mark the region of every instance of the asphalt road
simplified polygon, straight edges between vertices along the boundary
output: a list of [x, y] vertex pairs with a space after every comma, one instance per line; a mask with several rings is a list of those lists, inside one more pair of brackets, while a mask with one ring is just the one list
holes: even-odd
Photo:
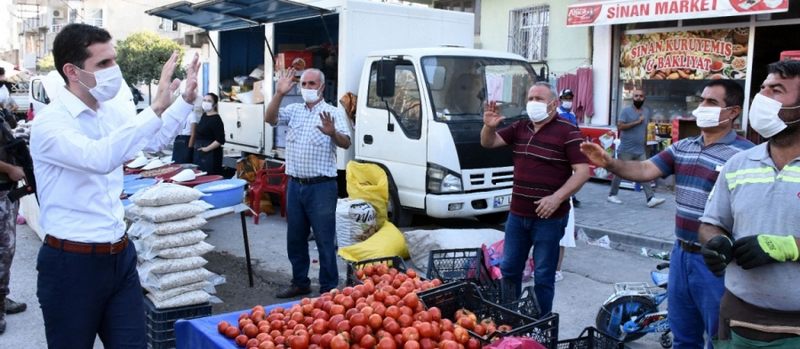
[[[214, 314], [251, 308], [254, 304], [271, 304], [276, 302], [275, 292], [289, 283], [290, 269], [285, 250], [285, 220], [277, 215], [262, 219], [259, 225], [253, 225], [252, 218], [247, 219], [251, 252], [255, 273], [255, 288], [248, 287], [243, 240], [238, 216], [229, 215], [213, 219], [203, 228], [209, 235], [208, 242], [216, 246], [216, 250], [205, 256], [209, 261], [207, 268], [226, 277], [227, 283], [217, 287], [218, 295], [224, 302], [214, 306]], [[577, 248], [568, 249], [564, 264], [565, 279], [557, 284], [554, 310], [560, 314], [560, 339], [577, 337], [584, 327], [593, 325], [599, 306], [613, 291], [613, 283], [623, 281], [649, 281], [649, 273], [659, 261], [630, 252], [606, 249], [579, 242]], [[12, 269], [11, 284], [11, 298], [28, 303], [29, 309], [21, 314], [7, 316], [8, 327], [6, 333], [0, 336], [0, 348], [23, 348], [46, 347], [42, 318], [36, 297], [36, 256], [41, 243], [37, 236], [26, 225], [18, 226], [17, 251]], [[461, 220], [445, 221], [421, 219], [414, 223], [428, 227], [475, 228], [478, 222]], [[629, 346], [633, 348], [659, 348], [656, 335], [649, 335]], [[318, 269], [318, 265], [312, 263], [311, 274], [314, 284]], [[340, 263], [340, 275], [344, 279], [344, 263]], [[310, 251], [313, 259], [316, 254], [313, 242]], [[103, 348], [98, 340], [95, 348]]]

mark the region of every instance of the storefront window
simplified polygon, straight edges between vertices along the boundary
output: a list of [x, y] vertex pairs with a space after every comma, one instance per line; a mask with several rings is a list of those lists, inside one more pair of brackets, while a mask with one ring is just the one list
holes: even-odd
[[[675, 125], [674, 120], [692, 119], [691, 112], [698, 106], [703, 87], [709, 80], [724, 79], [732, 79], [744, 86], [748, 71], [748, 51], [749, 27], [723, 29], [632, 34], [628, 33], [621, 33], [620, 44], [618, 102], [617, 111], [630, 104], [632, 91], [640, 87], [647, 97], [646, 105], [653, 110], [653, 121], [657, 124]], [[699, 129], [677, 136], [683, 138], [699, 133]]]

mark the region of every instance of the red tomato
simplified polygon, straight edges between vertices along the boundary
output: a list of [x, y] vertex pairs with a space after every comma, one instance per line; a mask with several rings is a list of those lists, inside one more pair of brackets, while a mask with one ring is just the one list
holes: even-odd
[[367, 329], [362, 325], [356, 325], [355, 327], [354, 325], [350, 331], [353, 341], [357, 343], [361, 341], [362, 337], [364, 337], [367, 333]]
[[363, 336], [359, 342], [359, 344], [362, 348], [371, 349], [377, 344], [377, 341], [374, 336], [370, 335], [371, 334], [367, 334]]
[[471, 349], [479, 349], [481, 346], [480, 342], [476, 339], [474, 338], [470, 338], [466, 346], [466, 348]]
[[250, 338], [246, 343], [246, 348], [256, 348], [260, 343], [257, 339], [253, 338]]
[[360, 325], [363, 326], [367, 325], [367, 317], [362, 313], [358, 312], [353, 314], [352, 315], [349, 319], [351, 325], [356, 326]]
[[259, 331], [259, 330], [255, 325], [251, 324], [246, 324], [242, 330], [242, 332], [249, 338], [254, 338], [258, 335]]
[[403, 314], [399, 316], [397, 320], [401, 327], [407, 327], [412, 325], [413, 321], [413, 319], [407, 314]]
[[220, 321], [218, 324], [218, 331], [219, 333], [224, 335], [228, 327], [230, 327], [230, 325], [228, 322], [224, 321]]
[[332, 338], [330, 342], [330, 349], [349, 349], [349, 345], [347, 341], [343, 336], [339, 335], [337, 335]]
[[259, 344], [258, 349], [275, 349], [275, 346], [273, 342], [271, 341], [264, 341]]
[[368, 319], [368, 325], [374, 330], [375, 330], [379, 329], [382, 325], [383, 320], [381, 316], [377, 314], [371, 314]]
[[429, 338], [423, 338], [419, 341], [421, 348], [422, 349], [432, 349], [436, 348], [436, 346], [434, 342]]
[[234, 326], [229, 326], [225, 331], [225, 336], [231, 339], [233, 339], [240, 335], [240, 332], [238, 328]]
[[289, 342], [289, 345], [291, 349], [307, 349], [309, 345], [309, 337], [306, 335], [295, 335], [297, 336], [293, 336]]
[[380, 349], [396, 349], [397, 345], [395, 341], [390, 337], [383, 337], [378, 343], [377, 348]]
[[414, 328], [416, 328], [422, 338], [432, 338], [434, 335], [434, 333], [432, 325], [428, 322], [421, 322], [414, 326]]
[[420, 349], [420, 345], [418, 341], [414, 340], [409, 340], [411, 341], [406, 341], [403, 346], [403, 349]]
[[402, 329], [403, 341], [406, 342], [411, 341], [411, 340], [415, 341], [419, 340], [420, 336], [420, 335], [416, 328], [411, 327], [407, 327]]
[[249, 339], [248, 340], [247, 336], [242, 334], [243, 335], [240, 335], [236, 336], [234, 340], [237, 346], [241, 347], [245, 347]]
[[428, 309], [428, 313], [429, 313], [431, 317], [431, 321], [440, 321], [442, 318], [441, 310], [437, 307], [431, 307]]
[[458, 343], [454, 342], [456, 341], [448, 340], [442, 340], [439, 345], [439, 349], [457, 349], [459, 348]]
[[322, 335], [319, 343], [320, 347], [325, 348], [325, 349], [330, 348], [331, 342], [331, 341], [334, 337], [334, 335], [330, 333], [326, 333]]
[[351, 326], [348, 320], [341, 320], [343, 321], [339, 322], [336, 328], [336, 331], [339, 332], [349, 332], [351, 328]]
[[339, 304], [335, 304], [331, 306], [329, 313], [333, 315], [342, 314], [342, 316], [345, 312], [345, 308], [343, 305]]
[[465, 344], [468, 342], [469, 338], [469, 334], [466, 329], [465, 329], [461, 327], [456, 327], [453, 332], [455, 339], [455, 341], [461, 344]]

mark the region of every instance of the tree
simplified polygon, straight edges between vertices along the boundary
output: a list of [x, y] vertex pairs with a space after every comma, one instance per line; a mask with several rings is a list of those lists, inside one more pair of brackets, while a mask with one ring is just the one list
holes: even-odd
[[54, 70], [55, 70], [55, 66], [54, 59], [52, 52], [50, 52], [45, 56], [38, 60], [36, 66], [37, 71], [41, 73], [48, 72]]
[[124, 40], [117, 42], [117, 61], [127, 81], [134, 84], [142, 83], [146, 83], [149, 89], [151, 84], [159, 78], [162, 66], [169, 58], [173, 51], [179, 51], [178, 67], [174, 76], [181, 78], [185, 73], [185, 69], [180, 65], [184, 50], [182, 47], [172, 40], [162, 37], [153, 32], [147, 31], [134, 33]]

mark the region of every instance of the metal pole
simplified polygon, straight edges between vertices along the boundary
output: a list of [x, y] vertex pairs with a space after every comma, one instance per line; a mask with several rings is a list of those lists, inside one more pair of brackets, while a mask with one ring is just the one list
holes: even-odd
[[245, 211], [240, 212], [241, 224], [243, 236], [246, 259], [249, 281], [249, 286], [252, 288], [254, 285], [252, 268], [251, 261], [249, 245], [248, 232], [247, 232]]

